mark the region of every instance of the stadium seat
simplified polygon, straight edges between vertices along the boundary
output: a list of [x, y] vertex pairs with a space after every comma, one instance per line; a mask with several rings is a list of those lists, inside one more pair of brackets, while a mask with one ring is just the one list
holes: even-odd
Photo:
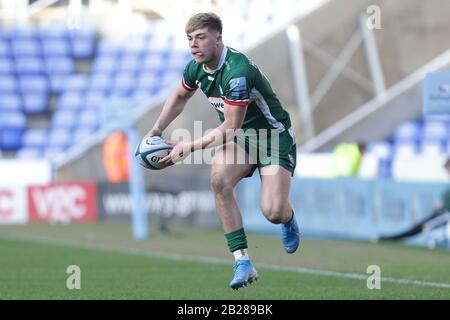
[[13, 39], [25, 40], [29, 41], [30, 40], [36, 40], [38, 35], [38, 31], [36, 28], [32, 27], [14, 26], [9, 31], [9, 35], [10, 39], [15, 40]]
[[419, 123], [415, 121], [409, 121], [401, 123], [395, 128], [394, 135], [393, 137], [396, 142], [407, 141], [413, 141], [418, 142], [421, 136], [421, 127]]
[[6, 150], [16, 150], [20, 148], [21, 144], [22, 135], [26, 127], [26, 119], [23, 113], [19, 112], [2, 112], [0, 115], [0, 148]]
[[38, 148], [30, 147], [32, 148], [23, 148], [19, 149], [16, 153], [16, 157], [22, 159], [37, 159], [42, 158], [43, 153], [42, 149]]
[[48, 147], [51, 148], [58, 148], [62, 150], [66, 149], [68, 147], [72, 144], [72, 139], [71, 130], [67, 129], [63, 129], [57, 128], [59, 129], [52, 129], [49, 133]]
[[111, 94], [116, 95], [121, 95], [128, 96], [130, 95], [132, 90], [135, 86], [135, 76], [131, 73], [118, 73], [115, 77], [113, 83], [113, 87], [111, 91]]
[[142, 70], [146, 72], [158, 72], [164, 69], [164, 67], [166, 63], [162, 54], [151, 54], [146, 56], [142, 67]]
[[18, 57], [15, 61], [15, 70], [18, 75], [39, 75], [44, 73], [44, 62], [41, 58], [37, 57], [31, 57], [33, 56], [29, 57]]
[[4, 93], [6, 94], [2, 94], [0, 101], [0, 114], [1, 112], [2, 111], [19, 111], [19, 113], [22, 109], [22, 103], [19, 95], [14, 93]]
[[47, 78], [44, 76], [34, 75], [36, 76], [29, 75], [27, 76], [23, 76], [19, 78], [19, 82], [20, 90], [22, 94], [33, 93], [48, 93], [49, 89], [49, 84]]
[[95, 53], [96, 39], [96, 33], [94, 29], [86, 28], [78, 29], [71, 30], [70, 35], [70, 42], [72, 54], [73, 58], [78, 59], [88, 59], [93, 57]]
[[75, 68], [73, 60], [68, 57], [50, 57], [52, 58], [47, 58], [46, 61], [45, 68], [48, 75], [61, 74], [70, 74], [74, 72]]
[[71, 129], [75, 126], [78, 121], [82, 121], [82, 120], [78, 118], [78, 114], [75, 110], [67, 109], [62, 109], [60, 110], [56, 110], [53, 115], [51, 121], [51, 127], [54, 129]]
[[48, 25], [44, 26], [40, 26], [37, 31], [39, 37], [42, 41], [53, 40], [62, 40], [67, 39], [68, 35], [68, 30], [66, 26], [62, 25]]
[[433, 120], [435, 121], [425, 121], [423, 126], [422, 135], [422, 139], [424, 140], [428, 139], [441, 140], [441, 141], [446, 140], [448, 136], [448, 132], [447, 123], [444, 121]]
[[3, 40], [0, 40], [0, 57], [10, 57], [11, 53], [11, 49], [10, 48], [9, 43]]
[[18, 89], [18, 85], [16, 79], [16, 77], [11, 75], [0, 75], [0, 93], [5, 93], [10, 92], [8, 93], [16, 92]]
[[91, 109], [99, 108], [103, 102], [106, 98], [106, 94], [102, 90], [96, 91], [98, 90], [92, 90], [88, 92], [86, 96], [85, 107]]
[[81, 92], [87, 89], [89, 84], [89, 80], [87, 75], [81, 74], [74, 74], [67, 77], [64, 89], [65, 91], [80, 92]]
[[23, 108], [25, 112], [25, 113], [34, 115], [46, 113], [48, 109], [48, 97], [47, 93], [40, 92], [42, 93], [26, 93], [22, 94], [23, 104]]
[[112, 83], [111, 76], [107, 73], [95, 73], [94, 75], [93, 73], [89, 82], [89, 88], [90, 90], [104, 93], [108, 93], [112, 85]]
[[50, 160], [61, 154], [63, 151], [64, 153], [64, 148], [55, 146], [54, 147], [50, 147], [50, 146], [43, 150], [43, 157]]
[[59, 94], [64, 90], [66, 81], [68, 75], [60, 74], [49, 74], [48, 79], [49, 77], [49, 84], [50, 92], [53, 94]]
[[99, 45], [98, 43], [97, 58], [113, 57], [112, 58], [118, 57], [118, 55], [122, 52], [122, 48], [121, 47], [118, 43], [106, 40], [100, 40]]
[[[6, 58], [3, 57], [3, 58], [0, 58], [0, 75], [8, 75], [13, 73], [14, 72], [13, 63], [12, 59]], [[1, 57], [1, 54], [0, 56]]]
[[55, 57], [62, 56], [69, 57], [71, 54], [69, 45], [68, 41], [67, 41], [63, 39], [52, 39], [50, 40], [43, 40], [42, 45], [43, 53], [45, 57]]
[[64, 92], [66, 93], [62, 93], [62, 94], [58, 100], [57, 104], [57, 108], [62, 109], [79, 109], [83, 107], [84, 103], [84, 94], [83, 94], [79, 92]]
[[15, 57], [33, 57], [40, 56], [41, 52], [41, 50], [38, 42], [34, 40], [23, 40], [13, 39], [11, 45], [12, 43], [12, 52]]
[[437, 156], [438, 156], [446, 152], [445, 147], [445, 142], [434, 139], [429, 139], [431, 140], [422, 140], [421, 142], [420, 149], [420, 153], [424, 155]]
[[389, 159], [391, 158], [393, 153], [392, 146], [389, 142], [385, 141], [375, 141], [377, 142], [372, 142], [367, 145], [367, 153], [370, 153], [376, 156], [380, 159]]
[[147, 37], [144, 35], [137, 35], [139, 36], [135, 36], [131, 37], [127, 42], [129, 43], [125, 46], [124, 47], [123, 52], [124, 56], [129, 55], [133, 55], [137, 56], [145, 54], [146, 51], [148, 51], [149, 46]]
[[98, 111], [95, 109], [84, 109], [79, 116], [79, 123], [83, 125], [79, 127], [94, 129], [98, 128], [99, 124], [99, 118]]
[[99, 56], [94, 61], [92, 69], [94, 73], [112, 73], [116, 71], [117, 65], [117, 58], [116, 58], [112, 56]]
[[418, 152], [418, 148], [416, 142], [405, 141], [403, 142], [395, 142], [393, 150], [395, 157], [399, 157], [412, 156], [417, 154]]
[[123, 55], [117, 68], [118, 69], [117, 71], [118, 73], [122, 73], [126, 72], [131, 73], [137, 72], [140, 68], [142, 64], [142, 59], [140, 55], [134, 54], [125, 54], [127, 55]]
[[132, 99], [133, 103], [138, 104], [150, 101], [150, 100], [153, 96], [153, 94], [151, 90], [135, 90], [132, 96]]
[[48, 133], [46, 129], [27, 129], [24, 133], [22, 139], [22, 147], [25, 148], [36, 149], [36, 150], [44, 148], [47, 145], [48, 141]]

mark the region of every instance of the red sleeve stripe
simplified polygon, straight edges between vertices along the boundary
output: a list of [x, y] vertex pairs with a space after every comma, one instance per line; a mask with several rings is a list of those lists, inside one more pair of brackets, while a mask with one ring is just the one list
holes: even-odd
[[185, 84], [184, 80], [182, 78], [181, 83], [184, 89], [188, 90], [189, 91], [194, 91], [198, 88], [192, 88]]
[[225, 98], [224, 102], [227, 104], [234, 106], [246, 106], [252, 101], [250, 100], [243, 100], [239, 101], [227, 100]]

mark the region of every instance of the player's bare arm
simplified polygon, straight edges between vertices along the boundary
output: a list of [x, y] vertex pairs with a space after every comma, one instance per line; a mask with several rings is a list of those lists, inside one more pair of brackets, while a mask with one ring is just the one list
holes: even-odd
[[166, 165], [170, 165], [182, 160], [192, 152], [196, 150], [206, 149], [216, 147], [231, 141], [234, 137], [237, 130], [241, 128], [247, 110], [247, 106], [233, 106], [225, 103], [224, 110], [225, 121], [219, 126], [204, 136], [191, 142], [189, 141], [167, 141], [165, 142], [174, 146], [174, 147], [171, 153], [159, 162]]

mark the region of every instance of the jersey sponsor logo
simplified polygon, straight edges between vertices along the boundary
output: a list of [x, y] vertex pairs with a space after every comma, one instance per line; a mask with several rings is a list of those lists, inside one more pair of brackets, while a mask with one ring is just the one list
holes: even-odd
[[223, 113], [224, 109], [224, 100], [222, 98], [218, 97], [208, 97], [208, 99], [212, 106], [218, 111]]
[[213, 81], [214, 81], [214, 77], [208, 76], [208, 80]]
[[248, 98], [247, 88], [246, 79], [245, 77], [238, 77], [240, 78], [235, 78], [230, 80], [229, 83], [230, 93], [231, 97], [233, 97], [239, 99], [243, 99]]

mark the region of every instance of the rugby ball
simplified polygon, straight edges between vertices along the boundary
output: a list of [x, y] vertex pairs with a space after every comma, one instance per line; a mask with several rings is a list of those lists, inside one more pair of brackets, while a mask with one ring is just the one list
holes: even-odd
[[145, 137], [140, 143], [137, 147], [135, 153], [135, 157], [142, 166], [148, 169], [155, 170], [159, 170], [165, 168], [165, 165], [160, 164], [159, 161], [170, 153], [172, 149], [171, 145], [165, 143], [165, 139], [159, 136], [154, 136], [150, 137]]

